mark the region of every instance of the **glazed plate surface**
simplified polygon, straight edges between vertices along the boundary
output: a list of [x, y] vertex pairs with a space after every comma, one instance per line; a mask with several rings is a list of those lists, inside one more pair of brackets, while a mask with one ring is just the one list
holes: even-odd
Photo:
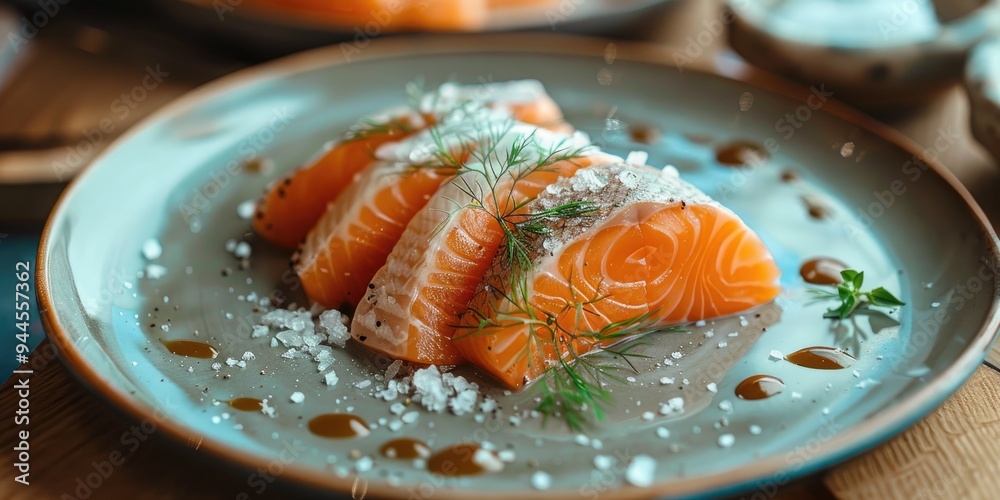
[[[156, 418], [162, 433], [196, 447], [203, 459], [233, 462], [252, 470], [289, 456], [280, 479], [345, 492], [359, 484], [373, 497], [571, 497], [613, 493], [619, 498], [733, 493], [757, 487], [764, 491], [880, 443], [930, 411], [959, 386], [982, 360], [996, 330], [995, 236], [971, 198], [941, 166], [920, 162], [918, 150], [893, 132], [837, 104], [819, 88], [808, 90], [746, 73], [742, 66], [721, 62], [715, 68], [671, 67], [669, 51], [581, 38], [501, 37], [398, 40], [375, 43], [348, 64], [337, 47], [302, 54], [222, 79], [177, 101], [126, 135], [72, 185], [50, 220], [40, 254], [39, 291], [48, 331], [68, 366], [89, 388], [136, 419]], [[305, 423], [321, 413], [350, 412], [373, 424], [393, 417], [389, 404], [370, 395], [387, 363], [354, 346], [335, 350], [339, 384], [328, 388], [312, 360], [286, 360], [268, 338], [251, 338], [251, 327], [260, 318], [248, 294], [306, 304], [288, 265], [289, 253], [256, 239], [236, 207], [257, 197], [271, 179], [303, 162], [364, 115], [405, 101], [404, 84], [422, 78], [429, 89], [447, 80], [473, 84], [523, 78], [540, 79], [573, 123], [609, 152], [648, 151], [651, 166], [675, 165], [686, 178], [740, 215], [766, 241], [782, 270], [783, 295], [759, 310], [647, 341], [633, 382], [610, 385], [615, 400], [605, 420], [586, 432], [593, 441], [584, 444], [560, 422], [528, 418], [513, 426], [508, 416], [534, 407], [535, 392], [509, 395], [487, 388], [503, 407], [499, 417], [420, 413], [417, 421], [394, 431], [381, 424], [365, 438], [337, 440], [313, 436]], [[821, 318], [828, 304], [812, 302], [798, 268], [812, 257], [832, 257], [865, 272], [867, 287], [884, 286], [909, 304], [886, 314], [860, 314], [843, 323]], [[460, 442], [488, 442], [517, 456], [501, 473], [447, 479], [378, 454], [381, 444], [400, 436], [420, 438], [435, 450]], [[858, 360], [840, 370], [809, 369], [775, 357], [811, 346], [842, 347]], [[738, 140], [768, 150], [768, 160], [741, 169], [720, 165], [715, 152]], [[785, 391], [765, 400], [743, 400], [734, 395], [738, 382], [758, 373], [781, 378]], [[161, 342], [178, 338], [207, 342], [221, 351], [216, 361], [171, 355]], [[655, 482], [644, 489], [626, 483], [626, 463], [640, 453], [656, 459]], [[157, 280], [137, 277], [147, 264], [139, 249], [149, 237], [162, 242], [165, 275]], [[237, 411], [224, 403], [236, 397], [268, 398], [276, 415]], [[253, 252], [247, 270], [223, 247], [228, 239], [249, 241]], [[530, 478], [537, 469], [552, 475], [552, 485], [544, 491], [532, 488]], [[684, 410], [660, 414], [660, 402], [683, 397]], [[246, 368], [211, 363], [254, 353]], [[612, 456], [614, 465], [601, 471], [593, 465], [595, 454]], [[358, 455], [374, 458], [372, 469], [356, 472]], [[292, 392], [303, 392], [303, 403], [290, 402]], [[810, 205], [825, 213], [820, 219], [809, 215]], [[247, 163], [274, 167], [255, 173]], [[485, 388], [494, 385], [465, 370]]]

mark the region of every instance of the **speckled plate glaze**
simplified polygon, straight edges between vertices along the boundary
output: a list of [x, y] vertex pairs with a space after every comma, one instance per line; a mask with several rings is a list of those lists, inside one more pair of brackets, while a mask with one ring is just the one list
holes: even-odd
[[[830, 465], [896, 434], [938, 405], [980, 364], [998, 326], [995, 274], [997, 239], [967, 192], [940, 165], [917, 163], [917, 149], [896, 133], [826, 98], [767, 77], [722, 60], [713, 68], [671, 68], [668, 50], [589, 39], [538, 36], [394, 40], [376, 43], [348, 65], [337, 47], [305, 53], [222, 79], [174, 102], [115, 143], [69, 188], [48, 224], [39, 258], [39, 293], [48, 331], [69, 368], [95, 392], [135, 419], [156, 418], [161, 433], [194, 446], [202, 457], [239, 464], [249, 471], [282, 460], [281, 479], [337, 492], [366, 487], [369, 497], [511, 498], [517, 497], [571, 498], [613, 493], [616, 498], [721, 494], [756, 488], [766, 492], [796, 476]], [[506, 396], [492, 388], [506, 415], [501, 419], [420, 413], [417, 421], [395, 432], [381, 425], [365, 438], [333, 441], [312, 436], [304, 423], [320, 413], [349, 411], [373, 423], [390, 415], [389, 405], [353, 385], [382, 371], [385, 363], [355, 347], [337, 351], [338, 386], [328, 389], [313, 362], [284, 360], [266, 338], [252, 339], [249, 330], [258, 316], [242, 297], [251, 292], [303, 301], [287, 266], [288, 253], [252, 237], [248, 222], [237, 217], [237, 204], [256, 197], [273, 176], [303, 162], [362, 115], [403, 101], [403, 83], [421, 77], [431, 86], [449, 79], [467, 83], [539, 78], [575, 124], [608, 150], [622, 155], [636, 149], [649, 151], [651, 165], [675, 164], [684, 176], [740, 214], [770, 246], [783, 272], [784, 295], [761, 310], [651, 340], [642, 349], [653, 357], [640, 365], [634, 383], [612, 386], [615, 401], [606, 420], [588, 432], [602, 446], [583, 445], [558, 422], [529, 419], [514, 427], [506, 416], [534, 405], [531, 392]], [[865, 271], [868, 284], [885, 286], [910, 304], [888, 315], [862, 315], [840, 325], [820, 318], [826, 305], [810, 303], [798, 271], [805, 258], [830, 256]], [[457, 442], [483, 441], [514, 450], [517, 458], [500, 473], [447, 479], [378, 455], [380, 444], [399, 435], [421, 438], [436, 450]], [[858, 360], [847, 370], [813, 370], [771, 356], [815, 345], [847, 348]], [[158, 340], [193, 339], [217, 345], [221, 359], [255, 353], [247, 367], [210, 368], [210, 361], [173, 356]], [[771, 153], [768, 161], [740, 170], [719, 165], [713, 150], [736, 140], [759, 144]], [[742, 400], [733, 395], [737, 383], [756, 373], [783, 378], [786, 391], [767, 400]], [[152, 236], [163, 243], [163, 279], [138, 279], [141, 243]], [[625, 463], [641, 453], [656, 459], [654, 484], [640, 489], [625, 482]], [[236, 411], [219, 402], [242, 396], [270, 399], [278, 415]], [[229, 238], [252, 240], [251, 268], [241, 271], [223, 245]], [[251, 155], [272, 160], [276, 173], [244, 173], [242, 166]], [[529, 477], [539, 468], [553, 477], [549, 491], [533, 490]], [[356, 474], [351, 451], [376, 458], [373, 469]], [[659, 402], [684, 397], [684, 413], [658, 414]], [[654, 145], [635, 144], [631, 132], [657, 130]], [[596, 472], [593, 462], [597, 453], [614, 457], [611, 468]], [[804, 198], [823, 206], [827, 218], [810, 218]], [[293, 390], [305, 393], [303, 404], [288, 401]], [[795, 171], [795, 180], [781, 181], [785, 170]]]

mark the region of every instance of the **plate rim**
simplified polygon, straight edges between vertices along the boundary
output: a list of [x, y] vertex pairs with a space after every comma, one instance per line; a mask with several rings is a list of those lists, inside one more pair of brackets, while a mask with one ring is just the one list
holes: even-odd
[[[810, 89], [752, 67], [737, 59], [718, 57], [712, 61], [692, 61], [682, 68], [671, 62], [671, 46], [606, 38], [551, 34], [483, 34], [422, 37], [398, 37], [376, 40], [359, 56], [346, 60], [337, 44], [295, 54], [226, 75], [184, 94], [139, 122], [115, 140], [74, 178], [60, 197], [43, 230], [36, 261], [36, 291], [42, 323], [68, 371], [92, 393], [135, 422], [147, 418], [156, 410], [130, 397], [127, 392], [104, 380], [97, 369], [87, 362], [60, 321], [51, 292], [48, 259], [50, 242], [72, 199], [94, 169], [116, 150], [156, 123], [196, 108], [196, 104], [221, 96], [231, 87], [256, 84], [292, 73], [413, 54], [462, 54], [502, 52], [521, 52], [534, 55], [598, 57], [610, 43], [627, 50], [618, 50], [618, 59], [738, 81], [804, 103]], [[749, 489], [761, 479], [785, 475], [789, 481], [831, 466], [889, 440], [931, 412], [960, 387], [983, 361], [1000, 327], [1000, 289], [997, 285], [987, 319], [952, 364], [908, 398], [821, 444], [813, 457], [791, 472], [779, 455], [717, 473], [674, 480], [659, 481], [642, 488], [624, 484], [613, 490], [618, 498], [642, 498], [667, 495], [698, 496], [709, 494], [731, 494]], [[157, 427], [176, 444], [183, 443], [226, 463], [250, 471], [262, 465], [256, 454], [244, 453], [220, 440], [189, 432], [184, 425], [165, 418]], [[824, 106], [823, 111], [870, 132], [907, 153], [919, 156], [919, 146], [901, 133], [832, 98]], [[924, 162], [956, 192], [979, 224], [993, 262], [1000, 262], [1000, 241], [982, 209], [956, 176], [935, 159]], [[328, 474], [304, 467], [289, 466], [282, 474], [288, 481], [319, 490], [348, 492], [354, 484], [353, 477]], [[576, 490], [535, 491], [528, 488], [502, 493], [466, 488], [439, 490], [437, 498], [576, 498]], [[375, 497], [404, 498], [407, 490], [372, 480], [367, 491]]]

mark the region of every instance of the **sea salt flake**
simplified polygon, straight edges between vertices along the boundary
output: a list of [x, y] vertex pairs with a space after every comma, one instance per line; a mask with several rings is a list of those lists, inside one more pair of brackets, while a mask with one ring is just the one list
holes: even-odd
[[651, 457], [647, 455], [638, 455], [633, 457], [628, 466], [625, 473], [625, 480], [632, 485], [640, 487], [646, 487], [651, 485], [653, 481], [657, 462]]
[[148, 264], [145, 268], [145, 277], [152, 280], [157, 280], [163, 278], [167, 273], [167, 268], [161, 265], [157, 264]]
[[614, 465], [616, 460], [613, 456], [605, 455], [596, 455], [593, 460], [593, 463], [596, 469], [601, 470], [607, 470], [611, 469]]
[[238, 217], [244, 220], [248, 220], [252, 218], [255, 212], [256, 206], [256, 202], [253, 200], [247, 200], [242, 202], [238, 205], [236, 209]]
[[369, 387], [372, 383], [371, 379], [367, 379], [365, 380], [359, 381], [352, 385], [355, 387], [359, 389], [363, 389]]
[[162, 254], [162, 247], [157, 239], [153, 238], [149, 238], [142, 243], [141, 252], [144, 258], [148, 260], [154, 260], [159, 258]]
[[728, 434], [723, 434], [719, 436], [718, 441], [718, 445], [723, 448], [728, 448], [732, 446], [735, 442], [735, 436], [732, 434], [726, 433]]
[[488, 472], [498, 472], [503, 469], [504, 465], [493, 452], [479, 447], [474, 453], [472, 459], [473, 463], [478, 465]]
[[350, 336], [347, 326], [344, 324], [342, 315], [337, 309], [333, 309], [322, 312], [318, 317], [320, 330], [327, 335], [327, 341], [340, 347], [344, 347]]
[[236, 246], [232, 253], [235, 257], [240, 258], [249, 258], [251, 255], [251, 249], [250, 244], [244, 241], [240, 241]]
[[546, 490], [550, 488], [552, 480], [551, 476], [547, 473], [543, 471], [536, 471], [531, 478], [531, 483], [532, 487], [538, 490]]

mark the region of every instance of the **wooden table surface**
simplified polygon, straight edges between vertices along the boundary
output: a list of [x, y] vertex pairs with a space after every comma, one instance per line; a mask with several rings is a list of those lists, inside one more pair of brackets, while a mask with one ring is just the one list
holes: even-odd
[[[122, 438], [134, 425], [71, 379], [47, 341], [30, 357], [30, 441], [31, 471], [29, 487], [15, 482], [15, 447], [18, 443], [13, 417], [18, 404], [17, 375], [0, 388], [0, 448], [4, 449], [5, 465], [0, 471], [0, 498], [20, 499], [57, 498], [90, 499], [117, 498], [142, 499], [235, 498], [239, 492], [248, 491], [248, 473], [206, 459], [193, 450], [161, 438], [155, 431], [137, 441]], [[1000, 493], [1000, 373], [984, 366], [943, 406], [899, 436], [869, 452], [822, 473], [781, 487], [776, 492], [766, 487], [743, 498], [996, 498]], [[1000, 220], [1000, 197], [993, 195], [1000, 186], [1000, 170], [972, 139], [967, 123], [968, 104], [961, 89], [957, 87], [907, 114], [885, 119], [919, 144], [929, 147], [941, 131], [955, 131], [959, 140], [940, 154], [940, 159], [968, 186], [992, 220]], [[715, 18], [713, 2], [686, 2], [654, 30], [656, 39], [676, 44], [702, 30], [699, 20]], [[299, 492], [279, 480], [254, 498], [286, 498]], [[117, 466], [108, 464], [113, 459], [125, 462]], [[710, 58], [714, 48], [701, 56]]]

